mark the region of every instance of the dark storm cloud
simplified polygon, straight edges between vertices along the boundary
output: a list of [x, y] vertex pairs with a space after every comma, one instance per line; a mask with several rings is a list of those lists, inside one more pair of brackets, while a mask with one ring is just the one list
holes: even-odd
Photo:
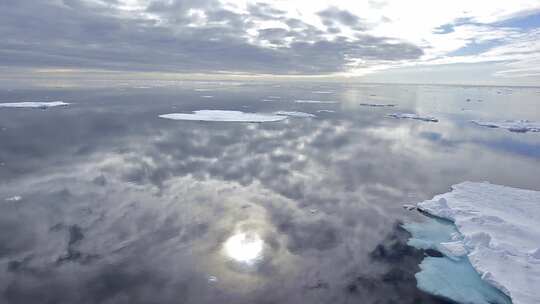
[[[149, 4], [144, 12], [154, 17], [150, 18], [135, 14], [128, 16], [118, 8], [116, 1], [106, 1], [107, 5], [95, 5], [81, 0], [57, 1], [5, 0], [0, 3], [0, 65], [13, 67], [90, 68], [133, 71], [196, 72], [215, 72], [220, 71], [289, 74], [319, 74], [343, 71], [352, 58], [383, 60], [398, 60], [416, 58], [422, 54], [422, 50], [416, 46], [405, 43], [390, 43], [386, 39], [367, 36], [352, 39], [338, 38], [330, 41], [322, 35], [329, 33], [338, 34], [340, 29], [333, 25], [342, 24], [359, 31], [363, 28], [358, 17], [347, 12], [332, 8], [319, 13], [328, 27], [327, 31], [322, 31], [300, 20], [286, 17], [284, 12], [265, 4], [250, 4], [247, 13], [239, 13], [228, 10], [215, 0], [193, 1], [186, 0], [166, 2], [154, 1]], [[260, 29], [257, 43], [250, 42], [246, 36], [248, 30], [253, 29], [255, 20], [278, 20], [288, 25], [290, 29]], [[277, 47], [271, 48], [260, 46], [260, 41], [268, 41]], [[203, 26], [187, 26], [205, 21]], [[286, 37], [292, 40], [290, 44], [283, 42]]]

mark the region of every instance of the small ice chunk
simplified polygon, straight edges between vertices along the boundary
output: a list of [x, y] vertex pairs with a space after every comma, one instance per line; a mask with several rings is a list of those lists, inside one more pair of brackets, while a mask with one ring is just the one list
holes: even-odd
[[210, 283], [214, 283], [218, 281], [218, 278], [215, 276], [210, 276], [209, 275], [208, 280]]
[[277, 115], [286, 116], [300, 118], [311, 118], [316, 117], [315, 115], [307, 113], [295, 111], [278, 111], [273, 114]]
[[399, 119], [412, 119], [430, 122], [438, 122], [438, 119], [434, 118], [436, 117], [428, 116], [422, 116], [417, 114], [411, 113], [392, 113], [387, 116]]
[[287, 119], [287, 116], [261, 113], [247, 113], [239, 111], [215, 110], [199, 110], [192, 113], [172, 113], [160, 115], [158, 116], [161, 118], [176, 120], [201, 121], [237, 122], [252, 122], [256, 123], [265, 122], [272, 122], [281, 121]]
[[4, 103], [0, 103], [0, 109], [1, 107], [8, 108], [33, 108], [46, 109], [52, 107], [62, 106], [66, 106], [70, 104], [62, 101], [54, 101], [50, 102], [22, 102]]
[[20, 196], [12, 196], [14, 197], [9, 197], [5, 199], [5, 201], [14, 202], [16, 202], [22, 200], [22, 197]]
[[281, 99], [281, 97], [279, 96], [267, 96], [268, 99]]
[[201, 98], [214, 98], [214, 96], [210, 95], [205, 95], [201, 96]]
[[462, 241], [454, 241], [450, 242], [443, 242], [438, 245], [440, 245], [439, 247], [443, 253], [448, 256], [455, 257], [459, 257], [467, 255], [468, 252]]
[[311, 93], [318, 94], [332, 94], [335, 92], [329, 91], [314, 91]]
[[205, 88], [197, 88], [193, 90], [199, 92], [204, 92], [211, 91], [211, 89]]
[[318, 103], [325, 104], [329, 104], [338, 103], [335, 101], [329, 101], [311, 100], [296, 100], [293, 102], [298, 103], [315, 103], [320, 104]]
[[319, 110], [316, 112], [323, 113], [335, 113], [335, 111], [333, 110]]
[[416, 205], [406, 204], [405, 205], [404, 203], [403, 208], [409, 211], [411, 211], [417, 209]]
[[527, 120], [508, 120], [500, 122], [496, 122], [484, 121], [473, 120], [472, 123], [482, 126], [492, 128], [501, 128], [506, 129], [512, 132], [524, 133], [525, 132], [540, 132], [540, 122], [534, 122]]
[[394, 104], [385, 104], [369, 103], [360, 103], [360, 106], [375, 107], [393, 107], [396, 105]]

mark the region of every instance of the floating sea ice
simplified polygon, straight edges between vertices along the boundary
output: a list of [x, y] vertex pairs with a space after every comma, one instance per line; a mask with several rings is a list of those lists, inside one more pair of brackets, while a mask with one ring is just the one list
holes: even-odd
[[5, 199], [5, 201], [14, 202], [16, 202], [22, 200], [22, 197], [20, 196], [12, 196], [14, 197], [9, 197]]
[[467, 257], [474, 268], [481, 276], [484, 281], [488, 282], [509, 296], [514, 304], [525, 304], [540, 303], [540, 224], [540, 191], [525, 190], [486, 183], [465, 182], [453, 186], [451, 192], [435, 196], [432, 200], [425, 201], [417, 205], [419, 209], [430, 214], [453, 221], [463, 239], [463, 244], [468, 252]]
[[481, 121], [473, 120], [472, 123], [482, 126], [492, 128], [501, 128], [506, 129], [512, 132], [524, 133], [525, 132], [540, 132], [540, 122], [534, 122], [526, 120], [508, 120], [500, 122]]
[[333, 110], [317, 110], [317, 112], [322, 113], [335, 113], [335, 111]]
[[301, 118], [311, 118], [316, 117], [315, 115], [307, 113], [295, 111], [278, 111], [273, 113], [276, 115], [279, 115], [292, 117]]
[[510, 299], [498, 289], [484, 281], [461, 251], [455, 250], [461, 242], [462, 238], [453, 223], [449, 221], [430, 217], [426, 217], [424, 222], [407, 223], [402, 226], [413, 235], [409, 240], [408, 245], [425, 250], [430, 256], [426, 257], [419, 266], [421, 271], [415, 275], [417, 282], [418, 288], [426, 292], [452, 300], [458, 303], [485, 304], [511, 304]]
[[214, 96], [210, 95], [205, 95], [201, 96], [201, 98], [214, 98]]
[[215, 110], [199, 110], [192, 113], [174, 113], [159, 115], [160, 118], [176, 120], [203, 121], [237, 122], [253, 122], [257, 123], [262, 122], [270, 122], [281, 121], [287, 119], [287, 116], [261, 113], [247, 113], [239, 111]]
[[367, 103], [360, 103], [360, 106], [377, 107], [393, 107], [396, 105], [394, 104], [383, 104]]
[[430, 116], [422, 116], [417, 114], [411, 113], [392, 113], [394, 114], [390, 114], [387, 116], [399, 119], [412, 119], [425, 121], [430, 122], [438, 122], [438, 119], [435, 118]]
[[311, 93], [318, 94], [332, 94], [335, 92], [329, 91], [314, 91]]
[[419, 266], [421, 271], [415, 275], [419, 289], [435, 295], [450, 299], [458, 303], [479, 304], [509, 304], [512, 302], [504, 294], [492, 286], [483, 281], [467, 259], [457, 261], [442, 257], [426, 257]]
[[281, 99], [281, 97], [279, 96], [269, 96], [266, 98], [271, 99]]
[[22, 102], [4, 103], [0, 103], [0, 109], [1, 107], [10, 108], [33, 108], [46, 109], [52, 107], [62, 106], [66, 106], [70, 104], [62, 101], [54, 101], [50, 102]]
[[327, 101], [311, 100], [296, 100], [293, 102], [298, 103], [320, 103], [327, 104], [338, 103], [335, 101]]

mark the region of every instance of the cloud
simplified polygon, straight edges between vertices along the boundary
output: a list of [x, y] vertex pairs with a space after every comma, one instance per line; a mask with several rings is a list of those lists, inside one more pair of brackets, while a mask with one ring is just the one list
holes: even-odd
[[[80, 0], [16, 1], [10, 0], [0, 3], [0, 66], [19, 71], [42, 69], [107, 70], [135, 72], [226, 74], [323, 75], [357, 76], [418, 65], [434, 65], [472, 62], [472, 56], [494, 59], [494, 55], [486, 52], [497, 47], [520, 48], [519, 44], [535, 39], [535, 26], [520, 27], [518, 22], [506, 22], [522, 18], [530, 18], [540, 11], [539, 2], [532, 0], [507, 1], [497, 0], [486, 6], [480, 2], [458, 1], [439, 3], [415, 1], [405, 3], [397, 1], [373, 1], [353, 3], [349, 1], [285, 1], [177, 0], [165, 1], [143, 0]], [[522, 71], [539, 56], [537, 49], [526, 56], [498, 56], [497, 60], [506, 63], [488, 76], [506, 78], [536, 75], [536, 71]], [[424, 12], [422, 20], [418, 19], [419, 9]]]
[[[389, 42], [383, 38], [377, 38], [365, 34], [361, 37], [328, 37], [329, 33], [301, 20], [286, 17], [284, 11], [276, 9], [268, 4], [248, 5], [246, 12], [236, 12], [217, 1], [173, 1], [169, 2], [153, 1], [130, 13], [116, 2], [92, 2], [79, 0], [39, 2], [25, 0], [4, 2], [1, 9], [2, 41], [0, 45], [1, 66], [30, 67], [93, 68], [134, 71], [189, 72], [214, 73], [223, 71], [280, 74], [320, 74], [342, 72], [356, 58], [388, 60], [392, 61], [415, 58], [423, 52], [412, 44]], [[321, 13], [327, 22], [335, 22], [352, 26], [356, 23], [357, 17], [347, 12], [332, 9]], [[280, 27], [266, 27], [265, 22], [283, 25]]]

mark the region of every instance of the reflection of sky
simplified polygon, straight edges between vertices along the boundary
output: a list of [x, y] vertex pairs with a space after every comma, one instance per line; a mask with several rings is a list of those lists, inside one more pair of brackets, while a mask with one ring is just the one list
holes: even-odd
[[[84, 302], [145, 303], [201, 303], [221, 301], [247, 304], [258, 299], [284, 303], [370, 301], [377, 298], [385, 300], [423, 298], [427, 304], [435, 301], [414, 288], [414, 274], [417, 257], [401, 245], [402, 233], [392, 225], [411, 216], [401, 209], [401, 203], [421, 200], [446, 191], [451, 184], [466, 180], [482, 180], [539, 190], [533, 178], [539, 171], [538, 134], [516, 134], [502, 130], [480, 128], [467, 124], [470, 114], [494, 117], [540, 119], [540, 114], [531, 99], [537, 98], [533, 89], [514, 90], [511, 95], [496, 94], [491, 88], [357, 86], [303, 83], [278, 87], [258, 86], [211, 87], [214, 99], [202, 99], [192, 87], [140, 91], [37, 91], [0, 93], [1, 100], [33, 100], [41, 97], [77, 102], [66, 109], [0, 111], [0, 163], [0, 194], [2, 210], [0, 217], [0, 284], [3, 300], [12, 303], [32, 303], [41, 298], [60, 303]], [[201, 123], [159, 120], [157, 114], [203, 108], [269, 112], [277, 110], [299, 110], [319, 115], [314, 119], [290, 119], [280, 123], [254, 124]], [[441, 118], [438, 124], [384, 118], [384, 114], [396, 111], [418, 111]], [[317, 98], [311, 91], [338, 91], [325, 97], [343, 101], [337, 105], [296, 104], [287, 100]], [[356, 103], [379, 99], [398, 104], [396, 108], [384, 109], [360, 107]], [[282, 96], [284, 101], [260, 102], [264, 96]], [[465, 103], [468, 96], [482, 97], [483, 102]], [[505, 100], [520, 101], [520, 107], [508, 108]], [[21, 201], [3, 201], [19, 194]], [[336, 110], [336, 113], [316, 113], [321, 109]], [[461, 112], [466, 105], [475, 111]]]

